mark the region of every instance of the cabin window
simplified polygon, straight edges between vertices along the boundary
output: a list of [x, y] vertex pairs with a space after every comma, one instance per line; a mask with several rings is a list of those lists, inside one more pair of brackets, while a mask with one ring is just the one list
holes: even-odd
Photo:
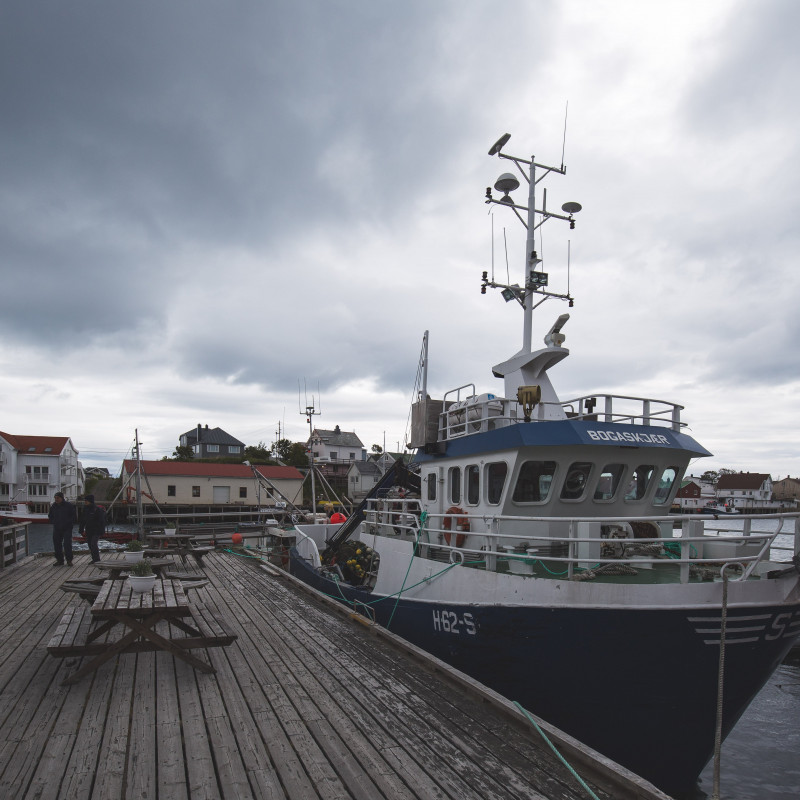
[[466, 502], [471, 505], [477, 505], [480, 497], [479, 488], [479, 466], [474, 464], [466, 466]]
[[487, 489], [487, 500], [489, 504], [496, 505], [500, 504], [508, 469], [506, 462], [497, 462], [488, 464], [485, 471], [485, 477]]
[[625, 501], [634, 501], [643, 499], [646, 494], [652, 478], [655, 469], [653, 465], [639, 465], [633, 472], [625, 497]]
[[594, 494], [594, 500], [599, 501], [605, 501], [612, 500], [616, 494], [618, 488], [624, 471], [624, 464], [610, 464], [605, 466], [601, 472]]
[[556, 469], [556, 461], [525, 461], [520, 469], [512, 497], [514, 501], [520, 503], [545, 502], [548, 497], [552, 483], [552, 479]]
[[675, 467], [667, 467], [662, 473], [655, 493], [654, 504], [659, 505], [663, 505], [667, 503], [671, 494], [674, 485], [678, 476], [679, 468]]
[[433, 471], [427, 475], [426, 481], [427, 483], [427, 499], [430, 501], [436, 501], [436, 475]]
[[458, 504], [461, 500], [461, 473], [460, 468], [451, 468], [449, 471], [450, 499], [452, 504]]
[[561, 492], [561, 499], [568, 500], [579, 500], [584, 494], [592, 468], [592, 464], [588, 462], [573, 462], [568, 469]]
[[167, 496], [172, 497], [176, 496], [176, 485], [168, 485], [167, 488]]

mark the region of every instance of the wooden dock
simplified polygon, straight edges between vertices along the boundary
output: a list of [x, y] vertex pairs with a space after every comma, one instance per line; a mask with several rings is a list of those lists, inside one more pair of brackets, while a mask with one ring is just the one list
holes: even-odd
[[[232, 553], [211, 553], [203, 563], [210, 584], [194, 591], [197, 601], [214, 612], [238, 638], [230, 647], [193, 651], [215, 666], [216, 674], [203, 674], [166, 652], [123, 654], [72, 686], [60, 682], [80, 666], [80, 658], [53, 659], [45, 649], [66, 607], [86, 602], [59, 589], [64, 580], [99, 576], [85, 555], [76, 556], [73, 568], [53, 568], [51, 557], [29, 557], [0, 573], [0, 797], [7, 799], [160, 798], [164, 800], [210, 800], [259, 798], [389, 800], [419, 799], [490, 800], [592, 797], [512, 704], [391, 635], [351, 618], [347, 610], [298, 587], [289, 576]], [[564, 736], [558, 747], [598, 798], [667, 798], [651, 785]]]

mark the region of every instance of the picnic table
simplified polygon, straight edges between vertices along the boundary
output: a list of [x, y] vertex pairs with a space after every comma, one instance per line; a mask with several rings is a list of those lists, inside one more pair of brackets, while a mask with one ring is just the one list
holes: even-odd
[[[62, 685], [72, 684], [94, 671], [117, 654], [158, 650], [166, 651], [205, 673], [215, 673], [214, 667], [191, 654], [188, 650], [230, 645], [237, 637], [225, 629], [204, 606], [190, 604], [179, 580], [158, 578], [152, 591], [134, 594], [127, 580], [113, 579], [104, 581], [90, 610], [85, 606], [72, 606], [65, 612], [47, 649], [55, 657], [88, 656], [89, 660], [74, 673], [66, 678]], [[167, 631], [159, 632], [155, 627], [162, 622], [168, 622]]]
[[[92, 565], [97, 568], [108, 572], [111, 579], [117, 579], [123, 577], [123, 573], [128, 571], [133, 567], [135, 562], [129, 562], [123, 559], [111, 561], [101, 561]], [[156, 575], [160, 575], [162, 569], [174, 566], [175, 562], [170, 558], [148, 558], [147, 560]]]
[[208, 553], [214, 550], [214, 546], [196, 546], [193, 535], [177, 532], [170, 534], [148, 534], [147, 538], [152, 548], [145, 551], [147, 555], [156, 555], [168, 552], [179, 555], [185, 565], [187, 555], [192, 555], [198, 565], [202, 567], [202, 558]]

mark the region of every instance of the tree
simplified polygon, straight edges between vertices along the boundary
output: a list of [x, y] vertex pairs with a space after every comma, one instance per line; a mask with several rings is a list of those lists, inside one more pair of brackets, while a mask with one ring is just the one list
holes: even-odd
[[194, 456], [194, 452], [191, 446], [187, 445], [178, 445], [172, 455], [174, 460], [181, 461], [193, 460]]
[[287, 462], [291, 450], [292, 444], [291, 440], [285, 439], [279, 439], [275, 444], [273, 448], [274, 454], [276, 458], [285, 463]]
[[308, 466], [309, 462], [308, 455], [306, 451], [306, 447], [304, 443], [291, 443], [287, 455], [285, 459], [281, 459], [286, 464], [291, 466], [302, 467]]
[[244, 459], [249, 461], [252, 463], [263, 463], [270, 462], [272, 459], [271, 452], [263, 442], [259, 442], [257, 446], [246, 446], [244, 452]]
[[373, 444], [371, 448], [372, 452], [376, 454], [382, 454], [383, 450], [381, 446], [377, 444]]

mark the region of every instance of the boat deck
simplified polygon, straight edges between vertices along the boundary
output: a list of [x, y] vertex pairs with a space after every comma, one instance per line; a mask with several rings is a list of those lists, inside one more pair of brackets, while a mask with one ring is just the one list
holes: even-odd
[[[189, 596], [212, 611], [239, 638], [229, 647], [194, 651], [216, 668], [216, 674], [203, 674], [165, 651], [119, 655], [74, 685], [63, 687], [60, 682], [79, 667], [80, 658], [53, 659], [45, 649], [66, 607], [86, 602], [59, 589], [63, 580], [100, 576], [84, 555], [76, 556], [73, 568], [55, 568], [50, 557], [30, 557], [0, 572], [0, 796], [7, 798], [162, 798], [172, 800], [226, 798], [424, 799], [586, 798], [588, 794], [525, 719], [502, 698], [391, 636], [351, 618], [346, 610], [298, 588], [290, 577], [232, 553], [211, 553], [203, 564], [210, 583]], [[566, 756], [599, 798], [666, 798], [653, 787], [573, 742]]]

